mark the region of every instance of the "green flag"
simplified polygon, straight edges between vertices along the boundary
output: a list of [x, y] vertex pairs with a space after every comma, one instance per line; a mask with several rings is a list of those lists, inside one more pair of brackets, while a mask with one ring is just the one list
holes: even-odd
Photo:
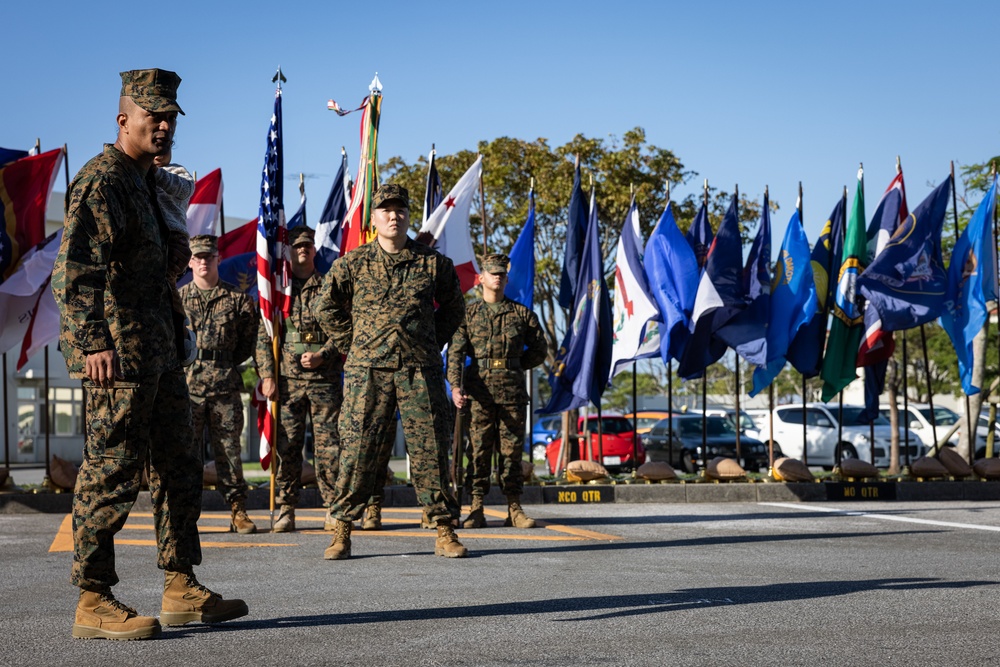
[[867, 244], [863, 182], [863, 170], [859, 168], [857, 189], [848, 220], [842, 254], [842, 259], [835, 294], [835, 302], [832, 311], [833, 318], [827, 343], [821, 375], [824, 381], [822, 399], [826, 403], [856, 378], [856, 358], [864, 331], [863, 312], [859, 302], [860, 298], [856, 291], [856, 281], [866, 266], [862, 262], [867, 259]]

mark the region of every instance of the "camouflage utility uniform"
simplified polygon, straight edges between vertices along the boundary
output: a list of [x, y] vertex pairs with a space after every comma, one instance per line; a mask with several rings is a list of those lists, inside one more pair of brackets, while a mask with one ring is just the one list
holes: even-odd
[[197, 359], [187, 368], [187, 378], [192, 404], [192, 420], [195, 443], [201, 452], [206, 425], [215, 460], [218, 477], [218, 489], [229, 505], [245, 500], [248, 488], [242, 470], [240, 437], [244, 426], [244, 411], [241, 393], [244, 384], [236, 366], [253, 355], [257, 334], [257, 310], [248, 295], [221, 279], [211, 290], [201, 290], [192, 282], [181, 288], [180, 294], [187, 316], [196, 335], [198, 351]]
[[84, 378], [87, 354], [115, 349], [124, 377], [105, 389], [85, 378], [86, 441], [83, 462], [79, 472], [73, 504], [74, 556], [71, 582], [86, 590], [104, 590], [116, 584], [114, 541], [138, 495], [143, 469], [148, 464], [160, 569], [188, 571], [202, 560], [197, 525], [200, 514], [202, 466], [200, 452], [193, 448], [188, 387], [178, 361], [171, 310], [171, 291], [167, 279], [167, 231], [157, 203], [153, 172], [141, 173], [136, 163], [112, 145], [105, 145], [103, 153], [90, 160], [77, 174], [69, 189], [65, 228], [53, 274], [52, 290], [61, 312], [60, 346], [72, 378]]
[[[313, 314], [314, 305], [319, 295], [323, 277], [314, 272], [308, 279], [292, 278], [291, 315], [284, 321], [280, 351], [281, 355], [278, 382], [280, 412], [277, 447], [278, 461], [276, 484], [277, 504], [294, 508], [299, 503], [307, 414], [310, 418], [313, 429], [317, 481], [323, 502], [328, 507], [333, 500], [340, 455], [340, 441], [337, 422], [339, 418], [343, 394], [341, 377], [343, 362], [333, 340], [322, 331]], [[275, 378], [272, 344], [261, 321], [255, 356], [260, 378]], [[305, 369], [299, 359], [306, 352], [320, 353], [326, 361], [319, 368]]]
[[[471, 453], [466, 481], [471, 497], [482, 499], [489, 491], [493, 452], [499, 452], [499, 484], [507, 497], [521, 495], [523, 482], [521, 459], [525, 434], [526, 414], [525, 407], [529, 402], [524, 371], [543, 363], [547, 353], [547, 346], [536, 315], [521, 304], [505, 299], [497, 303], [475, 302], [468, 306], [465, 319], [454, 336], [448, 350], [448, 380], [454, 387], [462, 386], [464, 393], [472, 399], [470, 431]], [[471, 357], [471, 364], [464, 369], [466, 356]]]
[[380, 476], [377, 462], [385, 457], [384, 447], [391, 447], [395, 427], [395, 414], [398, 407], [411, 461], [411, 473], [418, 500], [434, 523], [450, 522], [452, 500], [446, 488], [447, 457], [441, 444], [451, 439], [451, 413], [445, 393], [440, 350], [453, 334], [464, 314], [464, 300], [452, 261], [427, 246], [409, 240], [399, 253], [389, 254], [375, 240], [356, 249], [335, 262], [325, 278], [316, 313], [324, 330], [336, 340], [337, 347], [348, 351], [345, 364], [344, 405], [340, 426], [344, 444], [332, 515], [345, 523], [359, 518]]

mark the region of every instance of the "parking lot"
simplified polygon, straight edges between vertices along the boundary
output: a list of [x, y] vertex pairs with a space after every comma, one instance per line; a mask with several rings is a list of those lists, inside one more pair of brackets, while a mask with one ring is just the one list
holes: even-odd
[[[527, 508], [544, 526], [534, 530], [502, 529], [502, 513], [491, 512], [489, 529], [458, 532], [472, 556], [460, 561], [433, 557], [433, 532], [419, 530], [417, 508], [386, 509], [386, 531], [354, 534], [354, 559], [329, 563], [320, 557], [330, 538], [321, 529], [321, 510], [304, 511], [300, 533], [241, 536], [224, 532], [224, 515], [205, 511], [201, 524], [205, 561], [197, 571], [203, 582], [227, 596], [247, 599], [250, 616], [218, 627], [196, 626], [166, 629], [158, 640], [146, 642], [79, 641], [69, 638], [76, 591], [68, 582], [71, 550], [66, 514], [0, 514], [0, 597], [0, 665], [248, 664], [261, 665], [581, 665], [856, 665], [861, 664], [982, 665], [1000, 662], [995, 636], [1000, 502], [820, 503], [758, 503], [539, 505]], [[145, 613], [157, 614], [162, 575], [156, 568], [150, 515], [136, 512], [119, 536], [117, 596]], [[267, 512], [253, 516], [264, 525]]]

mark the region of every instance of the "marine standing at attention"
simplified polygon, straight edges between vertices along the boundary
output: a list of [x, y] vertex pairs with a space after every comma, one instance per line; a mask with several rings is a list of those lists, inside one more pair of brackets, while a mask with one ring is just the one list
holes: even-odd
[[[525, 407], [529, 402], [525, 379], [525, 371], [541, 364], [547, 355], [546, 341], [536, 315], [526, 307], [504, 297], [509, 260], [506, 255], [494, 254], [483, 257], [481, 277], [483, 300], [468, 305], [465, 318], [448, 348], [448, 379], [451, 385], [453, 402], [459, 410], [472, 398], [470, 431], [471, 453], [466, 481], [471, 497], [471, 512], [462, 525], [465, 529], [486, 527], [483, 500], [489, 489], [494, 452], [499, 453], [499, 483], [507, 499], [508, 513], [505, 526], [532, 528], [536, 523], [525, 514], [520, 504], [523, 482], [521, 459], [525, 434], [526, 414]], [[471, 364], [465, 368], [466, 357], [471, 358]]]
[[347, 559], [351, 554], [351, 522], [359, 519], [375, 488], [380, 449], [391, 445], [397, 405], [411, 459], [411, 473], [418, 500], [437, 527], [436, 555], [459, 558], [468, 555], [451, 526], [450, 499], [443, 472], [448, 469], [445, 445], [451, 438], [451, 411], [447, 403], [440, 350], [450, 340], [465, 314], [464, 299], [452, 261], [429, 247], [409, 239], [409, 196], [405, 188], [391, 183], [379, 186], [372, 199], [372, 223], [378, 236], [374, 239], [335, 261], [325, 278], [315, 313], [326, 333], [335, 339], [338, 349], [346, 351], [343, 410], [340, 425], [343, 443], [336, 498], [331, 510], [335, 523], [334, 538], [323, 556], [329, 560]]

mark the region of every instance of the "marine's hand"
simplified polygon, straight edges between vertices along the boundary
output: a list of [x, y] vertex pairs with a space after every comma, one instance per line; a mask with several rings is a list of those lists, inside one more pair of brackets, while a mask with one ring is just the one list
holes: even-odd
[[461, 389], [457, 387], [452, 387], [452, 396], [453, 402], [458, 409], [463, 409], [467, 401], [467, 397], [463, 394]]
[[304, 369], [315, 369], [321, 367], [325, 361], [321, 353], [306, 352], [301, 355], [300, 362]]
[[261, 388], [262, 392], [267, 399], [271, 401], [278, 400], [277, 384], [273, 378], [263, 378]]
[[110, 388], [116, 380], [124, 377], [121, 371], [118, 356], [114, 349], [88, 354], [85, 363], [85, 371], [88, 378], [102, 388]]

